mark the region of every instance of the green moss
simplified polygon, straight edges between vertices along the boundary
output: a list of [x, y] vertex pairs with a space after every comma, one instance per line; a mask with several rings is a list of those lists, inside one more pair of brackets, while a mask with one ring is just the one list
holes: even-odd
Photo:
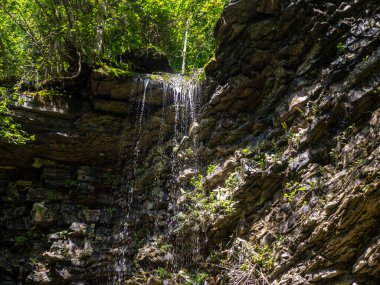
[[35, 203], [33, 208], [38, 214], [42, 214], [45, 213], [46, 209], [46, 208], [43, 203]]
[[171, 76], [169, 73], [156, 73], [154, 74], [149, 74], [148, 77], [150, 80], [155, 81], [163, 81], [167, 82], [171, 80], [172, 77]]
[[164, 81], [169, 81], [171, 79], [171, 75], [167, 73], [165, 73], [161, 74], [161, 75]]
[[35, 158], [34, 157], [34, 161], [32, 165], [33, 168], [40, 168], [44, 166], [50, 166], [55, 165], [55, 162], [47, 159]]
[[34, 92], [29, 92], [27, 93], [28, 95], [44, 97], [52, 97], [52, 96], [56, 97], [61, 96], [65, 96], [64, 94], [59, 92], [55, 90], [50, 90], [45, 89]]
[[162, 76], [155, 74], [150, 74], [149, 77], [150, 80], [155, 81], [160, 81], [162, 78]]
[[118, 64], [115, 66], [105, 65], [107, 64], [102, 63], [99, 68], [94, 71], [96, 71], [101, 74], [108, 77], [115, 78], [125, 78], [132, 77], [136, 74], [130, 70], [129, 66], [125, 64]]

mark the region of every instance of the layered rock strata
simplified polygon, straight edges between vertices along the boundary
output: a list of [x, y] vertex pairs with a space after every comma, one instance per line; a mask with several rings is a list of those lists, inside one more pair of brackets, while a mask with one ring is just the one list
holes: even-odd
[[[14, 111], [27, 130], [38, 135], [36, 142], [26, 146], [1, 145], [1, 227], [0, 284], [176, 284], [303, 284], [378, 284], [380, 280], [379, 244], [380, 198], [379, 190], [380, 56], [380, 7], [376, 1], [352, 0], [344, 2], [239, 0], [228, 4], [217, 25], [215, 34], [218, 44], [216, 57], [206, 68], [207, 77], [202, 95], [203, 105], [185, 138], [179, 140], [172, 136], [177, 123], [172, 101], [165, 101], [163, 84], [152, 85], [141, 125], [137, 124], [144, 84], [128, 79], [115, 79], [94, 73], [86, 96], [61, 99], [40, 99], [26, 97], [28, 105]], [[138, 151], [136, 156], [136, 134], [140, 128]]]

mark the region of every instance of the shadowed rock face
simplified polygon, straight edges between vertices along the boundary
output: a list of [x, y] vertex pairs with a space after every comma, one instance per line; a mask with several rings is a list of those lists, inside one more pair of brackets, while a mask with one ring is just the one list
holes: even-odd
[[[239, 230], [237, 235], [257, 249], [264, 246], [270, 248], [273, 266], [260, 269], [272, 284], [362, 284], [377, 284], [380, 277], [377, 258], [379, 231], [376, 225], [379, 221], [379, 172], [379, 115], [380, 53], [379, 38], [380, 30], [379, 5], [373, 1], [326, 2], [311, 1], [235, 1], [226, 8], [217, 26], [215, 34], [218, 42], [216, 59], [206, 67], [209, 82], [207, 94], [208, 102], [203, 106], [195, 133], [204, 146], [202, 152], [208, 162], [218, 162], [221, 169], [204, 182], [214, 190], [223, 172], [228, 173], [224, 165], [225, 157], [232, 157], [238, 162], [230, 168], [230, 174], [238, 164], [241, 168], [242, 183], [236, 193], [235, 199], [239, 201], [236, 213], [215, 224], [208, 233], [210, 243], [223, 239], [226, 232]], [[239, 268], [239, 261], [231, 262], [226, 268], [224, 276], [232, 282], [246, 275]], [[240, 243], [240, 249], [229, 249], [243, 260], [249, 249], [244, 254]], [[240, 153], [248, 145], [254, 154]], [[265, 158], [265, 168], [257, 161], [263, 154]], [[246, 282], [261, 279], [254, 273]]]
[[173, 73], [173, 70], [169, 64], [168, 59], [165, 54], [160, 53], [156, 50], [152, 48], [148, 48], [147, 50], [135, 50], [128, 52], [126, 52], [118, 57], [119, 62], [125, 62], [131, 65], [132, 69], [136, 72], [143, 73], [164, 72]]
[[[25, 92], [22, 96], [22, 102], [12, 107], [15, 120], [20, 123], [27, 132], [36, 136], [36, 140], [26, 145], [16, 145], [0, 144], [0, 284], [79, 284], [105, 284], [112, 279], [113, 264], [118, 248], [113, 246], [114, 236], [113, 227], [124, 221], [122, 190], [116, 191], [131, 173], [135, 173], [136, 193], [149, 188], [156, 177], [155, 167], [167, 175], [170, 171], [170, 151], [173, 147], [173, 132], [176, 112], [184, 107], [173, 108], [173, 98], [165, 95], [163, 76], [168, 79], [168, 75], [140, 75], [134, 78], [119, 79], [94, 73], [89, 84], [90, 88], [81, 95], [71, 96], [55, 93], [51, 95], [40, 92]], [[149, 150], [161, 140], [162, 151], [148, 155]], [[167, 208], [167, 194], [163, 194], [161, 200], [161, 210]], [[140, 160], [134, 163], [137, 141], [139, 145]], [[137, 220], [130, 222], [142, 227], [146, 222]], [[143, 217], [151, 222], [156, 220], [152, 214]], [[136, 197], [149, 208], [154, 205]], [[169, 218], [165, 213], [163, 220]], [[127, 243], [128, 239], [121, 242]]]
[[[344, 2], [240, 0], [230, 1], [214, 31], [218, 46], [215, 59], [206, 67], [207, 77], [202, 96], [203, 105], [187, 136], [176, 145], [173, 141], [175, 109], [165, 98], [162, 83], [152, 83], [142, 126], [135, 124], [144, 86], [135, 79], [116, 79], [92, 74], [88, 98], [36, 98], [27, 96], [24, 105], [14, 110], [16, 117], [28, 131], [37, 135], [37, 141], [26, 146], [0, 145], [0, 284], [108, 284], [114, 284], [115, 274], [129, 284], [182, 284], [192, 279], [182, 268], [208, 272], [207, 284], [371, 284], [380, 284], [380, 194], [379, 190], [380, 142], [380, 8], [377, 1], [352, 0]], [[203, 173], [200, 185], [203, 194], [213, 199], [194, 203], [194, 184], [189, 181]], [[119, 181], [133, 176], [133, 204], [127, 207], [130, 196]], [[136, 134], [140, 126], [140, 157], [136, 158]], [[115, 261], [125, 257], [124, 268], [116, 274]], [[128, 233], [119, 238], [128, 223]]]

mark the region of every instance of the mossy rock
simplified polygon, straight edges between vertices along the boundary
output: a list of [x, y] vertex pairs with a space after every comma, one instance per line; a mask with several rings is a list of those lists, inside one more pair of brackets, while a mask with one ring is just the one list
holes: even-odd
[[95, 70], [96, 73], [101, 76], [105, 78], [120, 79], [130, 78], [136, 76], [136, 73], [132, 72], [128, 66], [127, 65], [113, 66], [102, 64], [100, 67]]
[[34, 92], [27, 92], [27, 95], [43, 97], [50, 97], [65, 96], [65, 94], [58, 92], [60, 91], [44, 89], [43, 90], [39, 90]]

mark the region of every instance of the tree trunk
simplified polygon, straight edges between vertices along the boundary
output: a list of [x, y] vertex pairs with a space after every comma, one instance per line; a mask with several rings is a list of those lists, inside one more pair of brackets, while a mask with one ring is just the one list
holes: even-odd
[[106, 19], [106, 0], [99, 0], [98, 3], [97, 23], [97, 28], [95, 46], [95, 50], [98, 54], [101, 53], [104, 47], [104, 38]]
[[182, 66], [181, 73], [184, 74], [185, 74], [186, 70], [186, 59], [187, 49], [188, 37], [190, 25], [191, 17], [190, 17], [187, 19], [186, 26], [184, 40], [184, 42], [182, 54]]
[[[79, 41], [77, 37], [77, 34], [75, 22], [75, 18], [70, 4], [70, 0], [61, 0], [61, 2], [65, 10], [65, 12], [69, 26], [70, 30], [67, 36], [68, 36], [68, 40], [70, 44], [74, 47], [75, 51], [74, 53], [82, 51], [81, 50], [79, 45]], [[80, 13], [80, 11], [77, 12]]]

